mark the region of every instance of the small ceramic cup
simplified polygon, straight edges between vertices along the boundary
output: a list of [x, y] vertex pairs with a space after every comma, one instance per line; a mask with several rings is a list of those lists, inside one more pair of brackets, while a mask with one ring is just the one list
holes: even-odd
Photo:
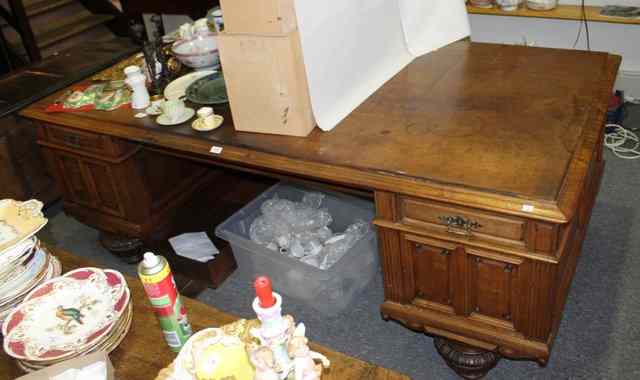
[[199, 109], [198, 109], [197, 113], [198, 117], [201, 121], [202, 125], [208, 128], [214, 128], [216, 123], [215, 121], [214, 112], [213, 108], [209, 107], [203, 107]]
[[161, 105], [162, 113], [171, 121], [175, 121], [179, 119], [184, 113], [186, 108], [183, 99], [172, 99], [170, 100], [165, 100]]
[[195, 21], [192, 29], [194, 34], [197, 35], [206, 34], [210, 33], [209, 27], [207, 23], [207, 19], [206, 18], [202, 18]]
[[180, 39], [188, 39], [192, 37], [193, 33], [193, 28], [191, 24], [189, 23], [184, 23], [186, 24], [182, 24], [179, 28], [179, 32]]

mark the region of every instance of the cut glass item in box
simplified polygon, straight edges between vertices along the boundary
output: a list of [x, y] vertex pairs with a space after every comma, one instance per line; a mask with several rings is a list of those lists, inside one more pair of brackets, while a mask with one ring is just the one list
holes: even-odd
[[328, 227], [333, 221], [333, 217], [327, 209], [321, 207], [325, 194], [314, 192], [305, 192], [301, 202], [295, 202], [277, 197], [277, 195], [263, 203], [260, 208], [263, 214], [251, 222], [250, 231], [251, 240], [281, 254], [297, 259], [306, 264], [325, 270], [332, 266], [361, 239], [370, 231], [370, 224], [362, 220], [357, 220], [341, 233], [335, 233]]

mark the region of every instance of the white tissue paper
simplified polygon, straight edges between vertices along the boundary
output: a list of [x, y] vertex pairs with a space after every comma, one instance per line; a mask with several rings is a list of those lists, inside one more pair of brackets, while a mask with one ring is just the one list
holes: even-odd
[[72, 368], [65, 371], [55, 376], [51, 377], [50, 376], [50, 380], [106, 380], [108, 372], [107, 371], [107, 367], [105, 362], [100, 361], [89, 365], [80, 369]]
[[296, 10], [313, 111], [319, 127], [326, 131], [331, 130], [372, 94], [416, 57], [430, 52], [469, 35], [470, 31], [464, 0], [296, 0]]
[[220, 252], [205, 232], [196, 232], [194, 233], [186, 233], [170, 238], [169, 242], [176, 253], [180, 256], [205, 263], [213, 259]]

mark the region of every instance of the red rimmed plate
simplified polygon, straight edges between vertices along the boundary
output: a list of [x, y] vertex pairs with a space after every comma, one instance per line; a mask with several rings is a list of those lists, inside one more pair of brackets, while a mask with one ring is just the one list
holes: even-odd
[[26, 298], [25, 302], [8, 315], [3, 324], [2, 330], [5, 337], [3, 346], [8, 355], [18, 359], [48, 362], [71, 356], [101, 342], [111, 331], [117, 323], [130, 299], [130, 294], [123, 277], [119, 272], [107, 270], [103, 271], [96, 268], [83, 268], [68, 273], [64, 276], [50, 280], [35, 288]]

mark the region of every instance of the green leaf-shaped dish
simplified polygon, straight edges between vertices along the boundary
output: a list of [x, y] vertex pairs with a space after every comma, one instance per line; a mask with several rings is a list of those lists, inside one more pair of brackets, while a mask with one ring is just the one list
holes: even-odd
[[189, 101], [198, 104], [221, 104], [228, 103], [228, 99], [226, 89], [224, 78], [220, 72], [216, 72], [216, 73], [206, 76], [197, 80], [188, 87], [186, 91], [186, 96]]

